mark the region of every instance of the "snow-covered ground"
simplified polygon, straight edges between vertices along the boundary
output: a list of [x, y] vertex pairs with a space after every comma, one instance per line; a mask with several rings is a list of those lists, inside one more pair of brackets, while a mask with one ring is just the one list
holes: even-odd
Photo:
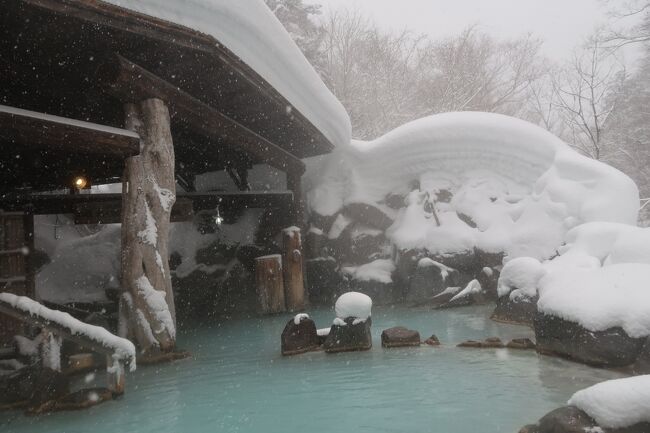
[[281, 94], [301, 113], [319, 129], [335, 146], [346, 145], [350, 141], [351, 127], [349, 116], [341, 104], [325, 85], [282, 25], [262, 0], [103, 0], [109, 3], [181, 25], [212, 36], [238, 56]]
[[[425, 248], [433, 253], [458, 253], [476, 247], [488, 252], [505, 252], [509, 258], [530, 256], [539, 259], [551, 258], [562, 244], [568, 230], [584, 222], [601, 221], [636, 224], [639, 204], [638, 188], [628, 177], [609, 166], [579, 155], [557, 137], [530, 123], [497, 114], [462, 112], [436, 115], [409, 123], [372, 142], [355, 142], [337, 149], [334, 154], [310, 160], [307, 176], [307, 198], [311, 210], [322, 215], [334, 215], [349, 203], [364, 203], [377, 207], [396, 220], [386, 233], [392, 243], [400, 249]], [[388, 195], [405, 196], [406, 207], [396, 211], [386, 205]], [[449, 201], [440, 198], [445, 193], [452, 193]], [[432, 215], [431, 206], [440, 222], [439, 227]], [[477, 227], [467, 223], [468, 216]]]

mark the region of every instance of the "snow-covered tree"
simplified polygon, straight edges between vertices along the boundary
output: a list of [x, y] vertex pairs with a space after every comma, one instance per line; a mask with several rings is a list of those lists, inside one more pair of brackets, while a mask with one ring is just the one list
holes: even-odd
[[321, 6], [317, 4], [307, 4], [302, 0], [265, 0], [267, 5], [285, 27], [296, 43], [301, 49], [305, 56], [319, 73], [323, 73], [323, 67], [324, 57], [322, 47], [322, 40], [324, 35], [322, 26], [319, 22], [319, 18], [321, 14]]

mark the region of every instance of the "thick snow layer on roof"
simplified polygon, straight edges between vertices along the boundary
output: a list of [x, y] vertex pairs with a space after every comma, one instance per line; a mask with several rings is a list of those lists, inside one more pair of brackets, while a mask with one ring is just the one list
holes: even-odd
[[335, 303], [335, 311], [337, 318], [344, 319], [351, 317], [356, 318], [361, 320], [365, 320], [371, 316], [372, 300], [369, 296], [358, 292], [349, 292], [340, 296]]
[[[609, 166], [579, 155], [557, 137], [530, 123], [503, 115], [473, 112], [441, 114], [411, 122], [371, 142], [354, 142], [330, 155], [309, 161], [306, 184], [309, 207], [318, 214], [333, 215], [349, 203], [359, 202], [382, 208], [387, 195], [396, 194], [406, 197], [407, 207], [400, 210], [387, 236], [399, 249], [425, 248], [434, 253], [457, 253], [477, 247], [490, 252], [506, 251], [508, 258], [528, 256], [542, 260], [553, 256], [561, 245], [568, 230], [584, 222], [601, 221], [636, 224], [639, 204], [638, 189], [631, 179]], [[437, 199], [437, 194], [445, 190], [452, 193], [449, 203]], [[432, 203], [441, 226], [426, 209]], [[468, 225], [466, 216], [476, 224]]]
[[640, 376], [606, 381], [575, 393], [569, 400], [569, 404], [578, 407], [594, 419], [603, 428], [623, 428], [650, 421], [650, 375]]
[[315, 125], [331, 143], [337, 146], [346, 144], [350, 141], [351, 129], [349, 116], [341, 104], [328, 89], [281, 24], [262, 0], [103, 0], [106, 2], [187, 27], [212, 36], [238, 56], [289, 101], [289, 103]]

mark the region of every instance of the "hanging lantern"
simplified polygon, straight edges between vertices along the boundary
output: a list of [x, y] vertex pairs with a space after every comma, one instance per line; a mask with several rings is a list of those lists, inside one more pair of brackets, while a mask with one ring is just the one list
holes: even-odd
[[219, 205], [217, 205], [216, 210], [216, 214], [214, 218], [215, 224], [219, 227], [222, 225], [224, 220], [220, 213]]

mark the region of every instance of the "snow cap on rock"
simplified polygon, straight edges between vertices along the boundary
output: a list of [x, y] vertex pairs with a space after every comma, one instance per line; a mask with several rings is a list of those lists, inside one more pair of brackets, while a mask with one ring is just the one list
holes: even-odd
[[356, 292], [349, 292], [340, 296], [336, 302], [335, 307], [336, 317], [344, 319], [351, 317], [363, 320], [365, 320], [371, 316], [372, 300], [370, 297], [364, 294]]

